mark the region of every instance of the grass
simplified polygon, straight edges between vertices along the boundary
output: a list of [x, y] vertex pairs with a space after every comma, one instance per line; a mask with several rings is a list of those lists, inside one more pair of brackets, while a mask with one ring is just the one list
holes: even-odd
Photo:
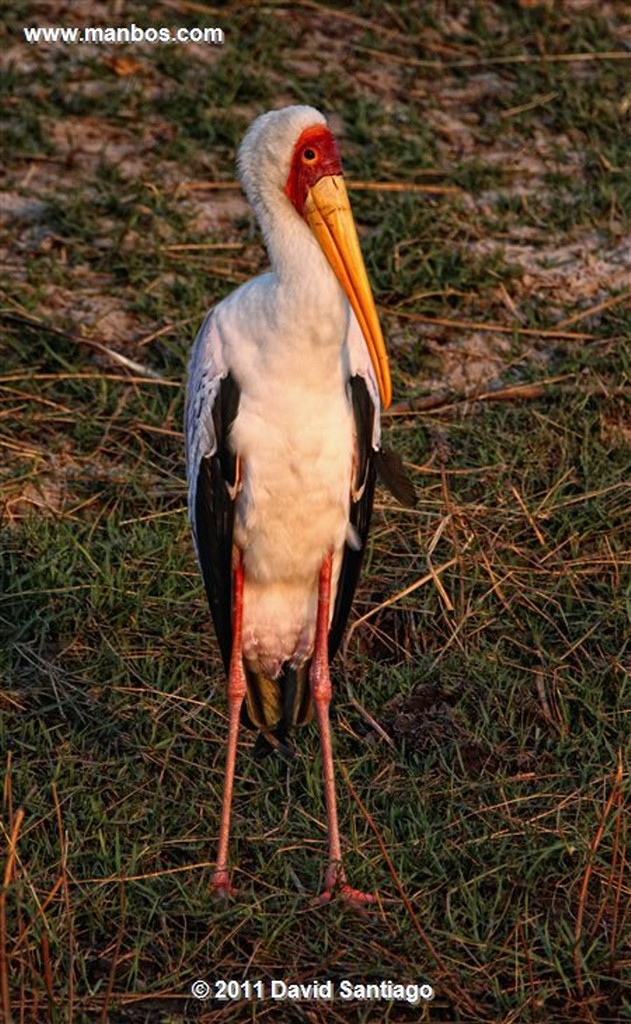
[[[10, 273], [3, 293], [0, 350], [1, 541], [0, 546], [0, 737], [3, 775], [0, 975], [3, 1010], [15, 1021], [89, 1022], [263, 1021], [280, 1012], [286, 1021], [629, 1021], [629, 781], [630, 458], [628, 253], [631, 209], [626, 5], [462, 5], [454, 15], [438, 4], [246, 6], [208, 14], [183, 1], [155, 6], [162, 24], [222, 24], [228, 35], [222, 51], [163, 46], [138, 50], [29, 47], [20, 42], [23, 23], [102, 22], [95, 5], [15, 4], [3, 21], [11, 66], [4, 98], [11, 147], [0, 187], [10, 197], [0, 243]], [[382, 894], [378, 912], [358, 918], [339, 905], [313, 906], [325, 859], [325, 820], [316, 729], [302, 731], [296, 765], [251, 759], [252, 736], [241, 736], [232, 849], [239, 897], [223, 907], [208, 895], [222, 787], [226, 718], [221, 667], [189, 539], [183, 478], [182, 385], [191, 338], [207, 307], [266, 264], [258, 233], [235, 191], [202, 187], [232, 180], [235, 147], [250, 119], [279, 100], [317, 104], [336, 115], [349, 180], [399, 183], [403, 191], [351, 191], [394, 364], [396, 406], [385, 430], [416, 478], [419, 508], [402, 511], [381, 494], [344, 656], [336, 661], [335, 737], [345, 862], [354, 885]], [[437, 992], [432, 1003], [200, 1001], [189, 995], [194, 978], [428, 982]], [[418, 184], [457, 188], [433, 195], [404, 190]]]

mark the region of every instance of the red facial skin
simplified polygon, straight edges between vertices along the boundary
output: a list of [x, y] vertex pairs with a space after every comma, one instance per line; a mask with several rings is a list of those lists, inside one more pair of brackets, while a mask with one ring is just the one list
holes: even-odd
[[317, 125], [304, 130], [297, 141], [292, 158], [289, 174], [285, 188], [285, 192], [296, 210], [302, 217], [308, 190], [322, 177], [342, 174], [341, 163], [335, 139], [329, 130], [322, 125]]

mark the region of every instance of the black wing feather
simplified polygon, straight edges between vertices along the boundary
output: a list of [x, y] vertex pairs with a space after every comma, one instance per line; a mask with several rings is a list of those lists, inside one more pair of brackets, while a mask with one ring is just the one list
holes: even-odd
[[385, 448], [381, 448], [375, 452], [375, 464], [377, 473], [381, 482], [404, 507], [412, 508], [416, 507], [417, 499], [414, 484], [404, 468], [401, 458], [395, 451]]
[[237, 480], [237, 458], [229, 445], [230, 430], [238, 410], [240, 390], [229, 372], [221, 381], [212, 411], [216, 448], [212, 454], [204, 456], [200, 462], [196, 489], [195, 512], [195, 530], [199, 559], [212, 617], [226, 673], [229, 669], [232, 643], [232, 546], [234, 519], [234, 504]]
[[[328, 641], [329, 658], [333, 658], [341, 642], [357, 585], [367, 541], [372, 511], [376, 476], [375, 455], [372, 443], [375, 407], [363, 376], [355, 375], [349, 379], [349, 384], [355, 427], [357, 462], [350, 509], [350, 523], [355, 530], [361, 543], [358, 549], [346, 543], [343, 556]], [[353, 493], [358, 495], [357, 499], [353, 499]]]

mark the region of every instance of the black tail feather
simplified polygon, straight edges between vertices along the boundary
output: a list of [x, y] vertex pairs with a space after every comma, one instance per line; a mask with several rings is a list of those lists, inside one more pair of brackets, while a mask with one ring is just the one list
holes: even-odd
[[247, 686], [247, 692], [242, 711], [242, 721], [246, 726], [260, 730], [254, 749], [255, 758], [263, 758], [274, 750], [290, 761], [295, 755], [290, 739], [294, 727], [307, 723], [314, 714], [309, 684], [309, 661], [296, 669], [285, 663], [277, 679], [272, 679], [245, 666]]
[[259, 732], [256, 739], [253, 752], [255, 759], [260, 761], [265, 759], [271, 754], [275, 752], [279, 754], [284, 760], [291, 761], [295, 760], [296, 754], [294, 747], [286, 738], [282, 739], [276, 734], [267, 731], [265, 732]]

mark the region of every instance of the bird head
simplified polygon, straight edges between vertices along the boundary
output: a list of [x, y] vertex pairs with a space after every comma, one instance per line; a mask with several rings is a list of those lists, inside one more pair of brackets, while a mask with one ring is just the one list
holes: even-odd
[[320, 112], [309, 106], [293, 106], [265, 114], [254, 121], [241, 144], [238, 159], [239, 174], [249, 199], [255, 207], [270, 210], [280, 195], [306, 223], [314, 235], [357, 317], [372, 361], [383, 407], [390, 406], [392, 392], [388, 357], [353, 218], [336, 141]]

